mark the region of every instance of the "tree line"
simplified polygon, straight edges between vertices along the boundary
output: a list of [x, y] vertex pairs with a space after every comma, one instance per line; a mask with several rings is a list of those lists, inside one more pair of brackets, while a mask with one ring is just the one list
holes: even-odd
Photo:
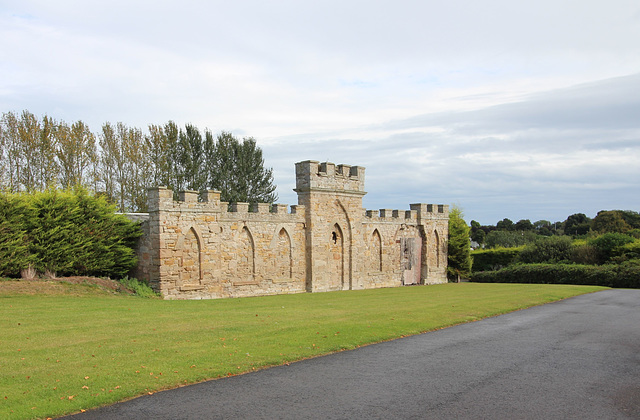
[[533, 242], [540, 237], [563, 236], [569, 236], [575, 238], [598, 235], [606, 233], [621, 233], [640, 238], [640, 213], [629, 210], [601, 210], [592, 220], [583, 213], [578, 213], [568, 216], [566, 220], [553, 223], [546, 220], [540, 220], [532, 223], [529, 219], [524, 219], [514, 222], [507, 218], [497, 222], [496, 225], [482, 225], [473, 219], [470, 224], [470, 238], [479, 246], [490, 248], [501, 247], [512, 247], [524, 245]]
[[39, 118], [25, 109], [22, 113], [4, 112], [0, 121], [0, 190], [7, 192], [36, 192], [59, 188], [67, 189], [80, 186], [102, 194], [122, 212], [138, 212], [147, 210], [147, 188], [162, 185], [170, 188], [176, 193], [181, 190], [201, 190], [213, 189], [221, 191], [221, 200], [230, 202], [271, 203], [277, 201], [272, 168], [265, 168], [262, 151], [251, 136], [239, 139], [229, 132], [222, 132], [216, 135], [206, 128], [203, 133], [191, 123], [180, 128], [173, 120], [162, 125], [150, 124], [147, 131], [121, 123], [104, 123], [97, 134], [92, 132], [84, 122], [69, 123], [46, 116]]

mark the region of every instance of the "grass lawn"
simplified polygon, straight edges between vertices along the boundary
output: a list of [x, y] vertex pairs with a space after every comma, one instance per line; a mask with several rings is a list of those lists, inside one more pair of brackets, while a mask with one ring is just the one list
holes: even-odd
[[399, 337], [442, 328], [602, 289], [601, 287], [556, 285], [484, 284], [465, 283], [372, 290], [197, 301], [167, 301], [112, 294], [70, 285], [65, 292], [31, 295], [18, 293], [14, 288], [3, 288], [2, 284], [17, 283], [0, 281], [0, 419], [43, 418], [71, 413], [157, 391], [219, 377], [237, 374]]

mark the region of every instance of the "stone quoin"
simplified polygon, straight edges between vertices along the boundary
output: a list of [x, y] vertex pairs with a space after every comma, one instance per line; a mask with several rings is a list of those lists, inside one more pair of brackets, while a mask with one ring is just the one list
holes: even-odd
[[219, 191], [180, 191], [178, 201], [173, 201], [173, 191], [163, 187], [149, 188], [149, 214], [130, 215], [132, 219], [142, 221], [143, 234], [138, 247], [139, 262], [134, 276], [147, 282], [166, 299], [205, 299], [377, 288], [419, 284], [427, 285], [447, 282], [448, 205], [413, 204], [405, 211], [382, 209], [375, 211], [363, 210], [365, 167], [338, 165], [329, 162], [306, 161], [295, 164], [298, 205], [289, 207], [282, 204], [221, 203]]

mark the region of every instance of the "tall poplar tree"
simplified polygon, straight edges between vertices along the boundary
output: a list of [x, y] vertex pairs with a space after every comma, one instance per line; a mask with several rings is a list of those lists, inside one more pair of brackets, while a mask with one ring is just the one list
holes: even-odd
[[2, 129], [1, 133], [3, 146], [4, 150], [3, 159], [5, 169], [4, 178], [5, 176], [4, 186], [8, 191], [13, 192], [20, 191], [21, 156], [20, 147], [20, 139], [18, 127], [18, 117], [12, 112], [3, 113], [2, 122]]
[[163, 127], [158, 125], [152, 124], [148, 126], [149, 133], [146, 137], [147, 150], [149, 151], [149, 158], [152, 163], [150, 181], [152, 186], [168, 186], [170, 183], [171, 172], [170, 161], [170, 143]]
[[273, 170], [265, 167], [261, 149], [257, 145], [254, 138], [244, 138], [241, 142], [229, 132], [223, 132], [218, 135], [212, 154], [212, 162], [208, 162], [208, 188], [221, 190], [221, 201], [236, 202], [263, 203], [274, 203], [277, 199], [275, 192], [276, 187], [273, 183]]
[[94, 134], [90, 130], [88, 126], [81, 121], [77, 121], [70, 126], [63, 122], [59, 123], [56, 131], [57, 149], [56, 153], [60, 166], [60, 183], [64, 188], [74, 187], [80, 185], [95, 186], [95, 181], [92, 176], [94, 173], [92, 166], [97, 164], [97, 154]]
[[126, 163], [126, 184], [125, 189], [129, 205], [127, 210], [134, 211], [146, 211], [147, 205], [147, 188], [152, 172], [149, 151], [144, 137], [141, 130], [137, 128], [129, 128], [126, 133], [123, 149]]
[[102, 131], [99, 137], [99, 145], [101, 150], [99, 164], [100, 183], [109, 201], [113, 203], [120, 203], [118, 194], [119, 188], [118, 180], [117, 163], [120, 159], [120, 150], [116, 134], [116, 130], [111, 123], [107, 122], [102, 125]]
[[178, 145], [178, 158], [181, 169], [180, 178], [184, 189], [199, 191], [206, 188], [206, 174], [204, 170], [204, 147], [202, 137], [197, 127], [187, 123], [184, 130], [180, 130]]

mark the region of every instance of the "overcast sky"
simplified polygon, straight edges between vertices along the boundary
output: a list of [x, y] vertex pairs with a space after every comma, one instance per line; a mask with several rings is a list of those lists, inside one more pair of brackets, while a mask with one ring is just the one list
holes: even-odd
[[296, 204], [294, 162], [311, 159], [367, 167], [365, 208], [408, 209], [410, 203], [454, 204], [464, 209], [465, 219], [493, 225], [502, 218], [559, 221], [578, 211], [593, 217], [602, 209], [640, 210], [640, 3], [636, 0], [546, 0], [298, 1], [188, 1], [0, 0], [0, 112], [26, 110], [69, 122], [83, 120], [96, 134], [106, 120], [144, 128], [150, 123], [174, 122], [254, 137], [263, 150], [267, 166], [274, 168], [280, 203]]

